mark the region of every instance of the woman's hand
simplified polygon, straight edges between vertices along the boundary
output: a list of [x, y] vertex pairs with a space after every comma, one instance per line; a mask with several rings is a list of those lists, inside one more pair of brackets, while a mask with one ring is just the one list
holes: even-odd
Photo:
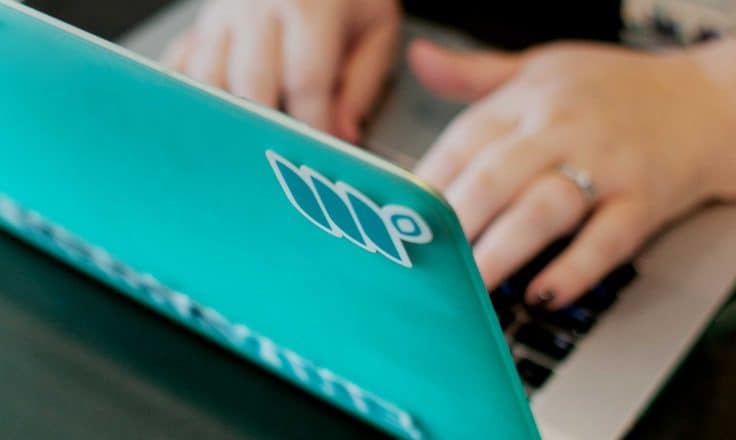
[[[491, 52], [459, 53], [442, 49], [425, 42], [416, 42], [409, 55], [416, 74], [426, 86], [445, 96], [470, 100], [480, 99], [451, 124], [415, 171], [428, 182], [443, 191], [456, 212], [469, 239], [474, 243], [475, 257], [485, 282], [491, 287], [502, 281], [556, 238], [582, 228], [571, 246], [530, 283], [526, 300], [532, 304], [553, 298], [547, 305], [556, 309], [576, 299], [617, 265], [630, 258], [655, 230], [708, 199], [736, 195], [736, 100], [727, 87], [710, 73], [704, 54], [679, 52], [657, 55], [594, 44], [555, 44], [516, 55]], [[595, 194], [588, 194], [558, 170], [562, 166], [587, 173], [595, 186]], [[732, 41], [730, 45], [730, 64], [736, 62]], [[730, 82], [731, 91], [736, 93], [736, 81]]]
[[236, 95], [273, 107], [283, 104], [291, 115], [310, 124], [315, 128], [333, 133], [354, 143], [360, 139], [360, 122], [371, 109], [384, 79], [392, 64], [400, 20], [400, 9], [397, 0], [210, 0], [201, 13], [195, 25], [171, 45], [164, 58], [166, 63], [200, 81], [226, 89]]

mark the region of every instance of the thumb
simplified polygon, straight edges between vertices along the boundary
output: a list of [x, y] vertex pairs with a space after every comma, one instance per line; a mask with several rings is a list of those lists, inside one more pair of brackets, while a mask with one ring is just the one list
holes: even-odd
[[417, 40], [411, 44], [409, 51], [409, 62], [414, 73], [425, 87], [441, 96], [452, 99], [467, 101], [478, 99], [486, 95], [507, 80], [517, 72], [521, 64], [519, 56], [488, 50], [460, 51], [444, 48], [425, 40]]

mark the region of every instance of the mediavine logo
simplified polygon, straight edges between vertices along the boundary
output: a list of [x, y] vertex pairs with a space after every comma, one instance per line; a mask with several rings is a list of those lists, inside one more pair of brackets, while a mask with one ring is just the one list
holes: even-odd
[[408, 207], [397, 205], [388, 205], [381, 207], [358, 190], [342, 182], [332, 182], [314, 170], [304, 165], [298, 167], [273, 151], [267, 150], [266, 155], [281, 186], [292, 205], [305, 217], [319, 228], [338, 238], [344, 238], [370, 252], [377, 252], [397, 263], [410, 268], [412, 264], [403, 242], [422, 244], [429, 243], [433, 237], [430, 228], [420, 215]]

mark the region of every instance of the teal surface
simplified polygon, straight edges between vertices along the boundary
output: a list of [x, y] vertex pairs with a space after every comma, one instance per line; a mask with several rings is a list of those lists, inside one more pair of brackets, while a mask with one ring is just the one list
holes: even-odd
[[[0, 1], [0, 192], [143, 272], [151, 273], [166, 285], [269, 338], [408, 411], [430, 438], [534, 438], [538, 436], [501, 332], [455, 216], [445, 203], [394, 167], [285, 125], [267, 114], [250, 111], [62, 29]], [[347, 182], [382, 205], [397, 204], [413, 208], [426, 220], [434, 235], [432, 244], [405, 244], [414, 267], [408, 268], [326, 233], [300, 215], [287, 200], [264, 154], [269, 148], [296, 164], [307, 165], [333, 181]]]

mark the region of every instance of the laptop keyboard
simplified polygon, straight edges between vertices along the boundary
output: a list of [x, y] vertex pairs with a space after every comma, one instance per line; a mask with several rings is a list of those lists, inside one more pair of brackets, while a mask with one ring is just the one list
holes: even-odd
[[534, 259], [498, 287], [491, 292], [491, 299], [515, 360], [518, 372], [530, 397], [536, 390], [542, 387], [553, 374], [554, 370], [575, 348], [577, 343], [594, 328], [598, 318], [602, 315], [615, 303], [620, 291], [638, 275], [632, 264], [624, 264], [613, 271], [575, 303], [557, 311], [549, 311], [542, 308], [530, 306], [524, 303], [524, 297], [527, 287], [534, 277], [568, 246], [573, 238], [569, 237], [555, 242]]

